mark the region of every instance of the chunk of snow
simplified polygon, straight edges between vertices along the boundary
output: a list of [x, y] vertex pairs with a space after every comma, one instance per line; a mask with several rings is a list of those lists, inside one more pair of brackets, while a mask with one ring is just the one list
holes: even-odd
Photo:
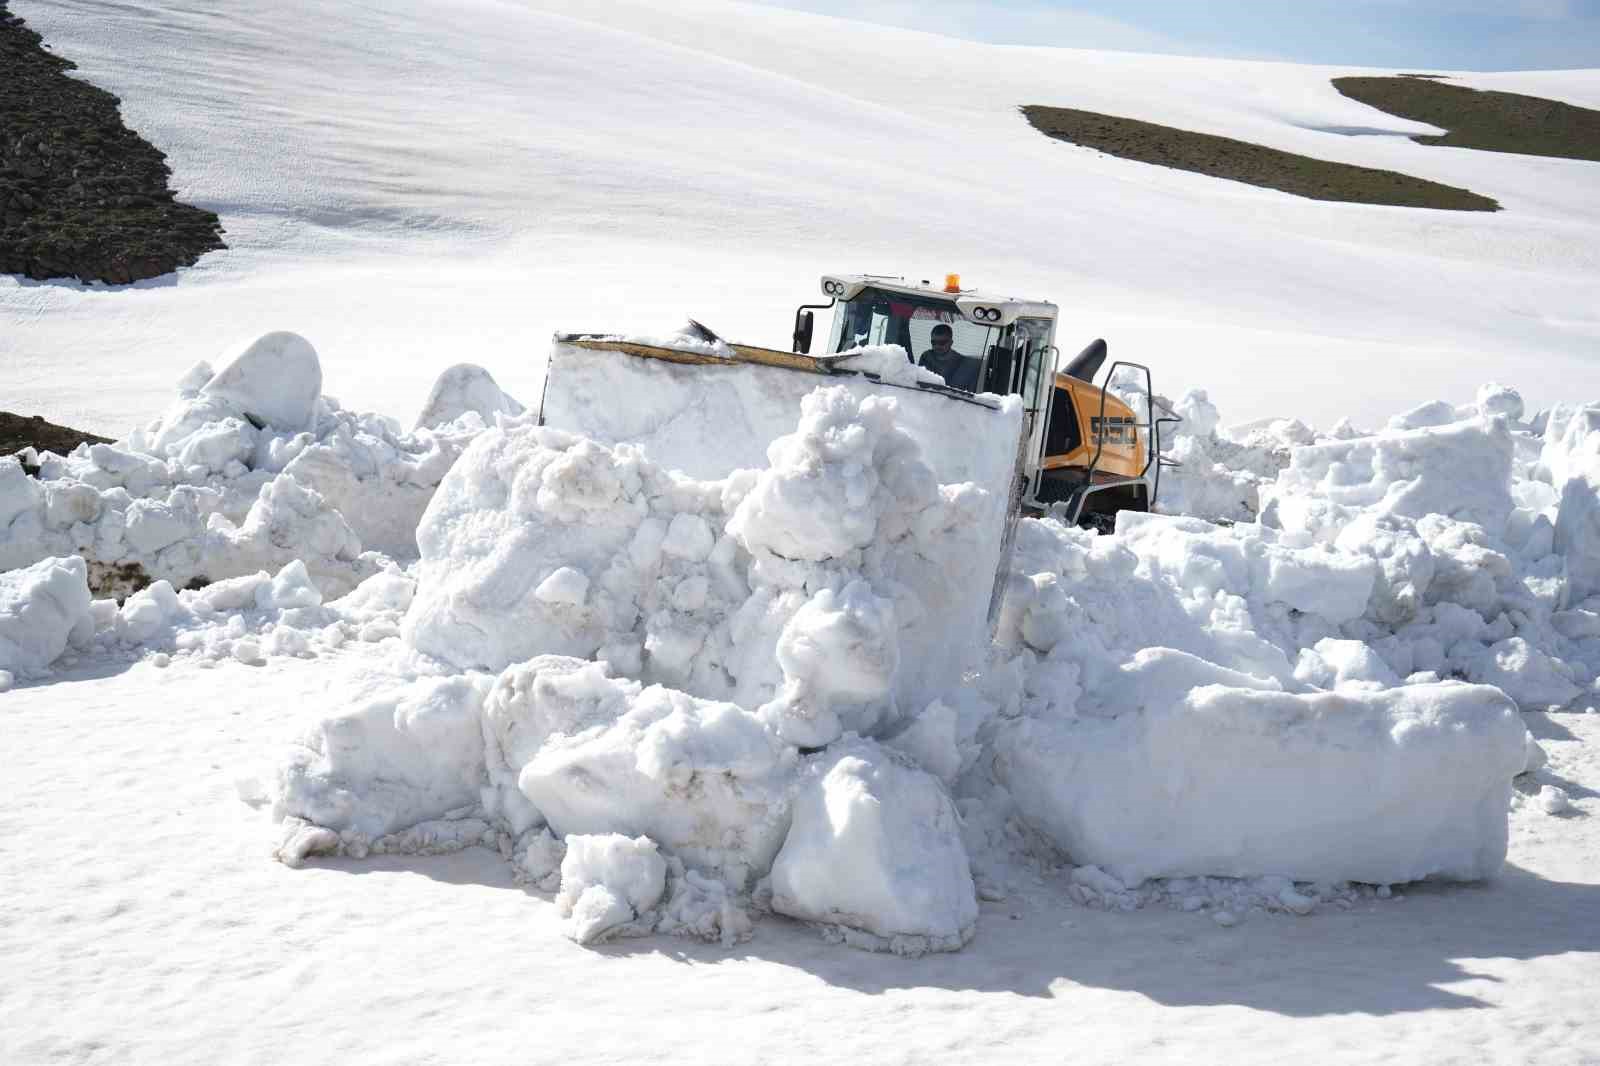
[[546, 604], [576, 606], [582, 605], [587, 595], [590, 580], [583, 572], [571, 567], [560, 567], [553, 571], [536, 587], [534, 594], [539, 601]]
[[315, 349], [303, 338], [291, 332], [278, 331], [267, 333], [236, 348], [218, 372], [200, 390], [201, 395], [230, 403], [240, 412], [281, 429], [296, 430], [306, 428], [311, 421], [321, 394], [322, 373]]
[[561, 915], [568, 920], [564, 929], [569, 937], [581, 944], [595, 943], [613, 935], [658, 904], [664, 894], [667, 866], [655, 843], [646, 837], [629, 838], [619, 834], [589, 835], [578, 834], [566, 837], [566, 853], [561, 865], [561, 885], [555, 902]]
[[914, 386], [925, 383], [945, 385], [943, 377], [931, 370], [913, 363], [903, 348], [897, 345], [877, 345], [858, 348], [838, 356], [836, 365], [842, 368], [871, 374], [888, 383], [907, 386]]
[[477, 801], [484, 772], [484, 742], [480, 724], [481, 682], [470, 677], [424, 678], [370, 698], [351, 709], [326, 718], [310, 728], [290, 750], [277, 773], [274, 808], [278, 818], [295, 817], [314, 825], [374, 838], [427, 821]]
[[1542, 810], [1549, 814], [1560, 814], [1566, 812], [1570, 806], [1568, 794], [1562, 789], [1556, 786], [1546, 785], [1541, 787], [1537, 799]]
[[868, 741], [852, 740], [834, 746], [812, 760], [794, 807], [793, 824], [771, 870], [772, 907], [780, 913], [823, 924], [842, 925], [871, 935], [871, 945], [902, 953], [957, 949], [973, 936], [978, 912], [975, 889], [953, 802], [937, 780], [894, 753]]
[[64, 558], [49, 558], [20, 569], [0, 571], [0, 668], [12, 675], [31, 673], [45, 669], [65, 651], [70, 635], [90, 618], [90, 594], [87, 582], [87, 567], [82, 557], [72, 556]]
[[1497, 872], [1505, 856], [1510, 782], [1526, 762], [1523, 725], [1513, 705], [1495, 688], [1450, 683], [1368, 691], [1300, 695], [1175, 682], [1166, 697], [1112, 718], [1029, 717], [1003, 726], [998, 745], [1002, 778], [1025, 816], [1077, 861], [1097, 863], [1129, 884], [1155, 877], [1252, 875], [1271, 870], [1304, 880], [1406, 881], [1430, 876], [1473, 881]]
[[702, 870], [716, 873], [737, 887], [768, 869], [784, 833], [795, 756], [753, 715], [732, 704], [699, 700], [678, 691], [607, 676], [602, 664], [547, 655], [509, 669], [498, 678], [484, 708], [488, 775], [495, 788], [517, 790], [560, 834], [613, 833], [649, 836], [669, 853]]
[[445, 369], [434, 382], [416, 423], [417, 428], [436, 428], [455, 421], [468, 412], [477, 414], [486, 425], [492, 425], [497, 413], [516, 417], [524, 413], [523, 406], [501, 390], [491, 374], [483, 367], [462, 363]]

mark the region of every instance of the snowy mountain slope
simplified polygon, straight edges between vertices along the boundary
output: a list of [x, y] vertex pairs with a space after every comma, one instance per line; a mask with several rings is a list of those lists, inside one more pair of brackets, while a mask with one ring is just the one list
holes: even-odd
[[[1105, 334], [1117, 353], [1154, 364], [1163, 391], [1205, 386], [1232, 416], [1291, 414], [1317, 421], [1405, 407], [1422, 375], [1433, 393], [1464, 400], [1485, 377], [1516, 378], [1534, 406], [1600, 385], [1600, 318], [1592, 298], [1600, 272], [1600, 175], [1592, 164], [1426, 148], [1397, 135], [1424, 130], [1341, 98], [1327, 79], [1358, 70], [984, 45], [750, 5], [468, 2], [357, 7], [21, 2], [15, 8], [88, 78], [123, 96], [126, 120], [168, 152], [181, 197], [222, 214], [231, 249], [176, 277], [118, 291], [0, 281], [0, 356], [9, 368], [5, 405], [119, 433], [156, 412], [174, 377], [235, 339], [277, 327], [306, 333], [328, 361], [328, 390], [346, 403], [410, 417], [440, 366], [466, 359], [487, 365], [515, 396], [536, 396], [548, 334], [560, 328], [655, 328], [692, 313], [734, 337], [784, 346], [791, 313], [824, 269], [867, 269], [926, 276], [959, 269], [969, 282], [1053, 299], [1063, 306], [1062, 348]], [[1465, 186], [1503, 202], [1504, 213], [1473, 215], [1325, 204], [1114, 159], [1042, 138], [1014, 110], [1026, 102], [1104, 110]], [[1586, 99], [1595, 93], [1593, 71], [1465, 77], [1467, 83]]]

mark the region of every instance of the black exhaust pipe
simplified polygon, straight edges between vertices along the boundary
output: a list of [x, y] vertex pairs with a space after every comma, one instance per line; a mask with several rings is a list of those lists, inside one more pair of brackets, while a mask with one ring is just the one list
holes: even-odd
[[1108, 345], [1104, 339], [1096, 339], [1069, 363], [1064, 371], [1068, 375], [1092, 383], [1108, 356]]

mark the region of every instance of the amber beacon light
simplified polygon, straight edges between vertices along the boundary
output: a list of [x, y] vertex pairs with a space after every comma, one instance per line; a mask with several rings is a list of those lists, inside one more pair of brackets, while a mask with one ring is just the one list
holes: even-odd
[[961, 289], [961, 283], [960, 275], [956, 273], [949, 273], [945, 275], [944, 291], [950, 293], [958, 293]]

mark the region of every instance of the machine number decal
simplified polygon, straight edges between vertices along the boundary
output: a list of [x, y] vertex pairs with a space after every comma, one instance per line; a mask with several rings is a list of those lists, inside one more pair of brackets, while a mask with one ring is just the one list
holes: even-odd
[[1134, 418], [1127, 416], [1091, 416], [1090, 421], [1092, 434], [1095, 440], [1114, 445], [1133, 446], [1137, 441], [1136, 433], [1137, 423]]

